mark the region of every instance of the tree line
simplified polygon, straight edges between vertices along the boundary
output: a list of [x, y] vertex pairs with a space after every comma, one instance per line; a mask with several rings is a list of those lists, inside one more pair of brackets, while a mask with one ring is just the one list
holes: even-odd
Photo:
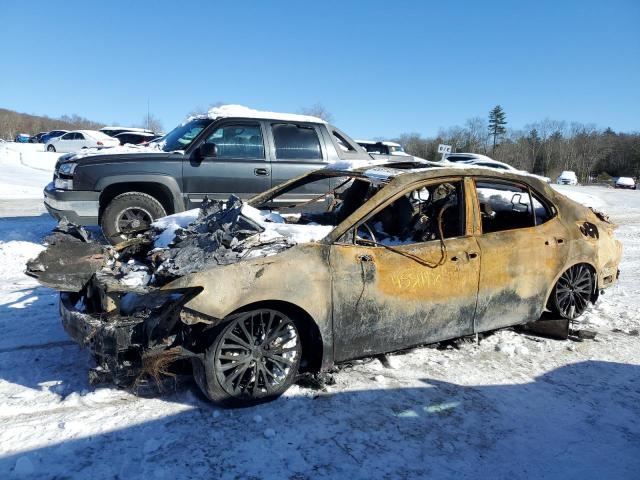
[[611, 128], [601, 129], [592, 124], [545, 119], [526, 125], [521, 129], [507, 129], [506, 113], [499, 105], [490, 112], [487, 120], [481, 117], [474, 117], [467, 120], [464, 125], [441, 129], [435, 137], [424, 137], [417, 133], [406, 133], [395, 139], [410, 154], [434, 161], [442, 157], [436, 152], [439, 144], [451, 144], [453, 152], [466, 152], [483, 154], [521, 169], [544, 176], [554, 177], [564, 170], [574, 170], [583, 183], [594, 179], [606, 181], [612, 177], [623, 176], [640, 177], [640, 133], [615, 132]]
[[58, 129], [65, 130], [88, 129], [93, 130], [101, 128], [105, 125], [76, 115], [65, 115], [59, 118], [52, 118], [44, 116], [39, 116], [22, 113], [0, 108], [0, 138], [4, 139], [11, 140], [18, 134], [23, 133], [33, 135], [40, 132], [45, 132]]

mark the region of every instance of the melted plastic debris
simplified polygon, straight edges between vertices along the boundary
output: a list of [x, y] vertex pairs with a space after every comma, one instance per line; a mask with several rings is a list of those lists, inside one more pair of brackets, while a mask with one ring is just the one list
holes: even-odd
[[295, 244], [284, 237], [261, 239], [257, 236], [266, 230], [254, 219], [243, 214], [243, 201], [232, 195], [227, 202], [204, 199], [197, 221], [184, 228], [177, 229], [170, 248], [156, 253], [158, 266], [155, 272], [157, 280], [181, 276], [202, 270], [211, 266], [236, 263], [258, 246], [268, 246], [267, 252], [272, 255]]

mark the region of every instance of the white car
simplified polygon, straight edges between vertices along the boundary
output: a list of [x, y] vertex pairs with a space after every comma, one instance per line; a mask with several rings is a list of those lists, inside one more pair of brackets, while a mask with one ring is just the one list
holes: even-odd
[[614, 186], [616, 187], [614, 188], [632, 189], [636, 190], [636, 184], [634, 179], [630, 177], [618, 177], [615, 182]]
[[578, 185], [578, 180], [575, 171], [564, 171], [556, 178], [556, 183], [560, 185]]
[[383, 155], [402, 156], [411, 156], [406, 153], [401, 145], [395, 142], [385, 141], [356, 140], [357, 143], [365, 149], [368, 153], [375, 154]]
[[[445, 156], [445, 160], [451, 162], [458, 164], [473, 165], [486, 167], [509, 171], [522, 174], [523, 172], [506, 163], [498, 161], [484, 155], [472, 153], [453, 153]], [[548, 177], [533, 175], [550, 184], [552, 180]]]
[[50, 152], [59, 152], [63, 153], [72, 152], [76, 152], [88, 148], [102, 148], [120, 146], [120, 141], [99, 131], [89, 130], [77, 130], [71, 131], [59, 137], [50, 139], [46, 145], [46, 150]]

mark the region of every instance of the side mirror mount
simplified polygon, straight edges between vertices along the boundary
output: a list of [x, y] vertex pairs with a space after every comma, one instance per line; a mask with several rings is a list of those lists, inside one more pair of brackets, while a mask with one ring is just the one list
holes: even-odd
[[198, 147], [199, 155], [200, 159], [208, 158], [217, 156], [217, 147], [215, 143], [203, 143]]

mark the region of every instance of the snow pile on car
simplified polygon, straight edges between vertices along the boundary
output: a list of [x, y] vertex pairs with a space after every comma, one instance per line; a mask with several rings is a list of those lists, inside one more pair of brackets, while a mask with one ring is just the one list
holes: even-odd
[[[200, 208], [162, 218], [152, 224], [152, 228], [135, 238], [114, 246], [101, 245], [82, 228], [62, 220], [45, 242], [49, 246], [39, 257], [28, 264], [27, 272], [45, 284], [62, 291], [79, 291], [92, 275], [98, 273], [103, 278], [107, 277], [123, 286], [133, 288], [163, 285], [182, 276], [217, 266], [235, 263], [245, 259], [274, 255], [297, 244], [320, 240], [332, 230], [333, 226], [286, 223], [285, 218], [277, 213], [259, 210], [246, 204], [239, 198], [233, 195], [226, 201], [204, 200]], [[78, 264], [73, 271], [59, 267], [70, 263]]]

